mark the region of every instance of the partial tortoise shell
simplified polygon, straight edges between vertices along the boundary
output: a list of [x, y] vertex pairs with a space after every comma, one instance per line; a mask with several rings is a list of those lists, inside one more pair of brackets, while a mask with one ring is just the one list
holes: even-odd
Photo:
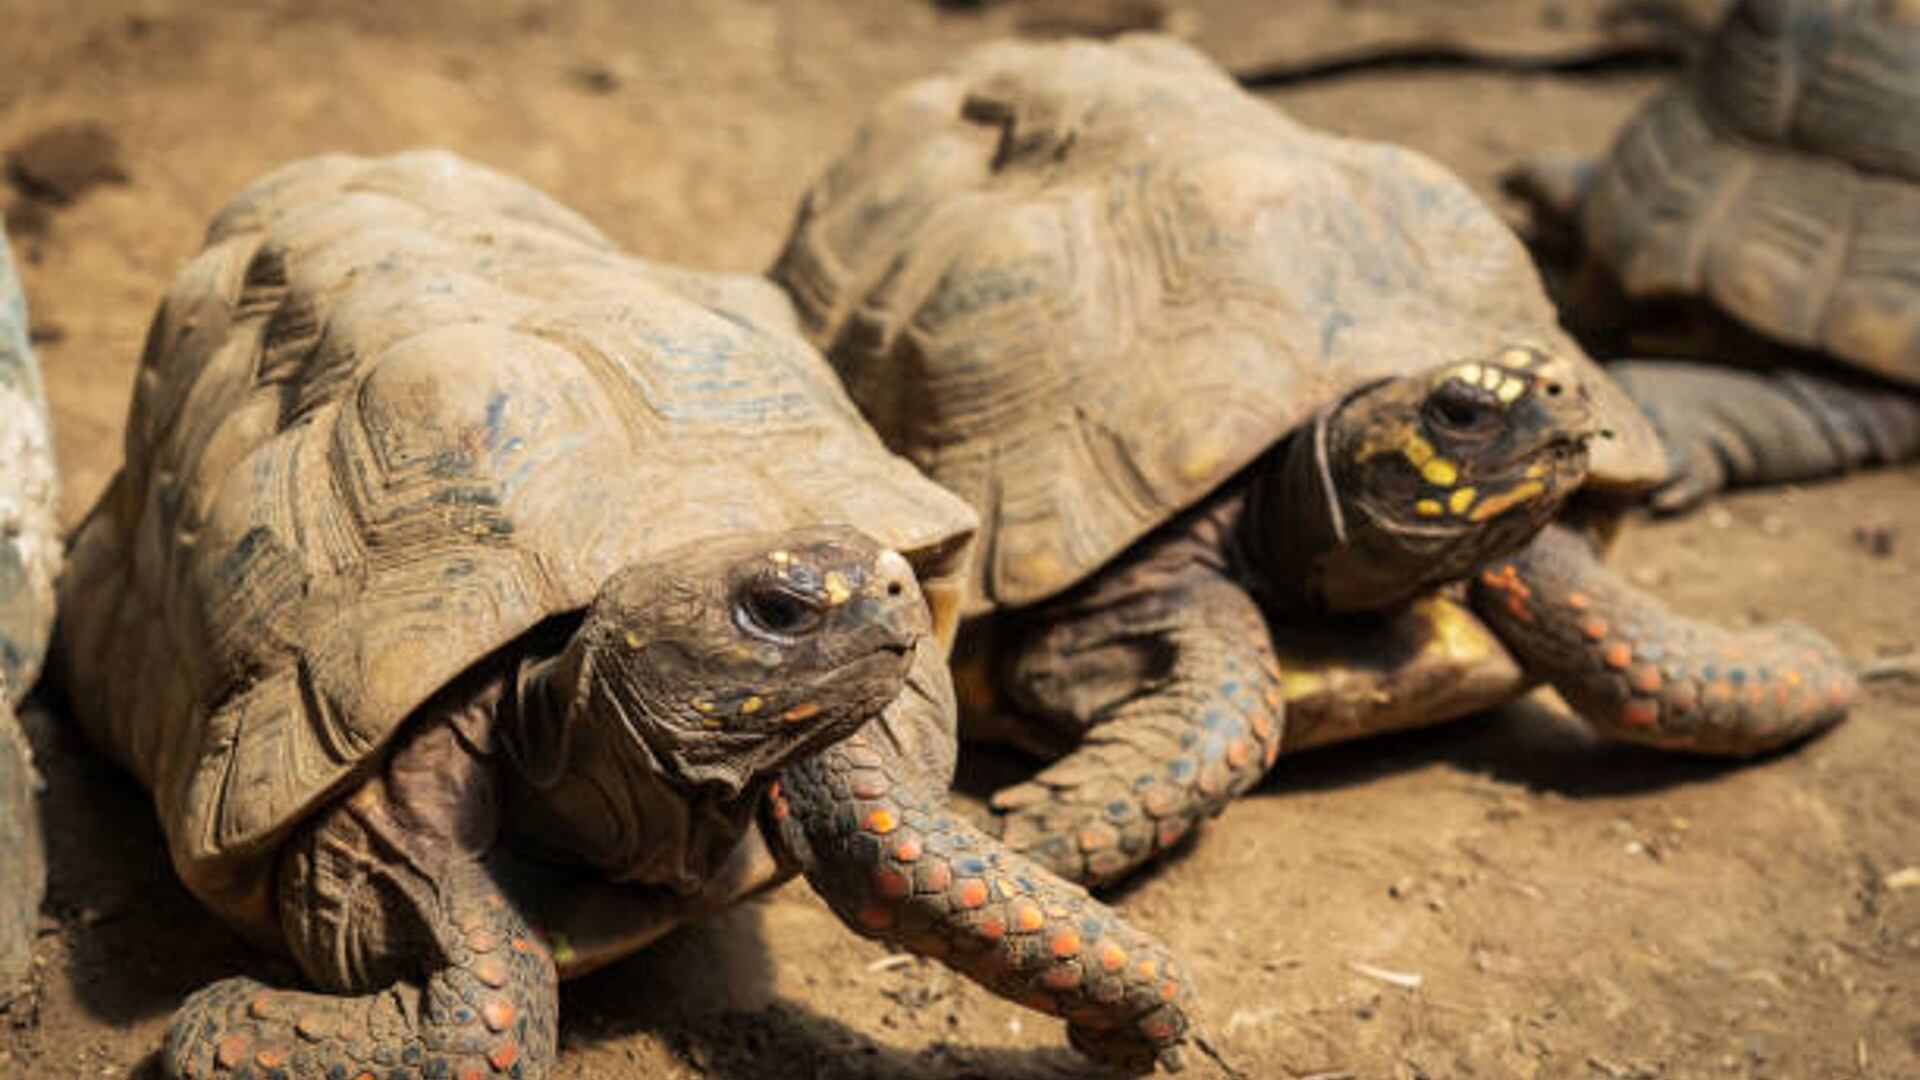
[[1646, 421], [1561, 330], [1521, 242], [1450, 171], [1412, 151], [1315, 133], [1246, 94], [1201, 55], [1172, 40], [1145, 35], [1115, 44], [993, 44], [890, 96], [809, 194], [774, 274], [796, 298], [806, 332], [822, 347], [884, 439], [982, 512], [986, 538], [971, 576], [970, 609], [1036, 602], [1069, 587], [1218, 485], [1344, 391], [1377, 378], [1529, 342], [1570, 356], [1587, 375], [1613, 439], [1596, 447], [1596, 483], [1633, 489], [1659, 480], [1665, 465]]
[[1794, 346], [1817, 350], [1909, 386], [1920, 386], [1920, 0], [1743, 0], [1726, 16], [1697, 68], [1638, 115], [1620, 136], [1587, 201], [1582, 220], [1592, 252], [1633, 297], [1702, 296], [1748, 327]]
[[127, 432], [127, 463], [82, 528], [65, 585], [63, 634], [81, 721], [153, 790], [176, 866], [195, 894], [244, 927], [266, 928], [265, 874], [274, 848], [297, 821], [351, 780], [411, 712], [457, 675], [547, 618], [584, 608], [608, 574], [676, 543], [817, 522], [849, 522], [909, 555], [929, 579], [952, 579], [974, 525], [973, 512], [882, 448], [821, 358], [792, 331], [784, 300], [768, 283], [667, 270], [617, 253], [593, 227], [521, 183], [441, 153], [414, 153], [381, 160], [331, 156], [294, 165], [259, 182], [217, 216], [204, 249], [178, 278], [151, 328]]

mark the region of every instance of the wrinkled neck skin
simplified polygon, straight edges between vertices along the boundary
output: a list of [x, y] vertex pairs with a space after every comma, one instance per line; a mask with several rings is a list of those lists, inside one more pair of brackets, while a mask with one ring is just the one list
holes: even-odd
[[771, 779], [768, 771], [749, 772], [744, 783], [728, 779], [719, 769], [696, 779], [666, 767], [667, 754], [649, 745], [641, 735], [665, 726], [649, 722], [648, 711], [675, 699], [642, 686], [615, 694], [594, 672], [590, 654], [577, 640], [558, 656], [522, 659], [500, 713], [500, 738], [511, 765], [505, 813], [516, 844], [562, 862], [584, 863], [614, 881], [667, 886], [690, 896], [723, 865], [753, 822], [753, 815]]
[[1490, 559], [1523, 547], [1549, 520], [1551, 512], [1515, 511], [1476, 526], [1468, 543], [1458, 527], [1443, 523], [1424, 528], [1387, 509], [1390, 503], [1410, 501], [1405, 492], [1365, 492], [1346, 466], [1358, 459], [1355, 446], [1342, 445], [1338, 425], [1331, 422], [1346, 399], [1330, 407], [1268, 453], [1248, 476], [1246, 503], [1231, 539], [1235, 570], [1272, 613], [1284, 616], [1361, 615], [1391, 611], [1432, 588], [1465, 578]]

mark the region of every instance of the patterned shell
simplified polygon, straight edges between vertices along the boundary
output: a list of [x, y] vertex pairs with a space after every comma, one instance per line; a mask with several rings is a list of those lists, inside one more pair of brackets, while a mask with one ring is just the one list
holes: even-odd
[[39, 371], [31, 350], [24, 298], [7, 245], [4, 230], [0, 230], [0, 685], [9, 688], [5, 697], [16, 702], [36, 680], [53, 624], [56, 578], [63, 552], [56, 506], [58, 497], [51, 433]]
[[823, 348], [885, 440], [982, 512], [986, 535], [972, 573], [971, 609], [1034, 602], [1067, 588], [1233, 474], [1341, 392], [1365, 381], [1529, 341], [1566, 353], [1591, 374], [1603, 417], [1621, 437], [1598, 448], [1598, 480], [1630, 488], [1656, 480], [1664, 467], [1646, 422], [1562, 332], [1522, 244], [1455, 176], [1419, 153], [1317, 134], [1242, 92], [1224, 73], [1186, 46], [1149, 35], [1115, 44], [996, 44], [966, 55], [947, 73], [909, 85], [883, 102], [850, 147], [809, 193], [775, 275], [797, 299], [806, 331]]
[[1585, 208], [1584, 224], [1591, 248], [1632, 296], [1701, 295], [1748, 327], [1795, 346], [1818, 350], [1904, 384], [1920, 386], [1920, 0], [1741, 0], [1722, 23], [1696, 70], [1640, 113], [1619, 138]]
[[927, 575], [953, 574], [975, 522], [971, 511], [882, 448], [821, 358], [796, 335], [784, 300], [767, 282], [668, 270], [617, 254], [593, 227], [521, 183], [443, 154], [419, 153], [378, 160], [334, 156], [298, 163], [259, 182], [217, 216], [202, 253], [179, 276], [151, 328], [127, 431], [127, 463], [79, 534], [64, 592], [63, 640], [81, 722], [153, 790], [177, 868], [203, 900], [244, 925], [260, 915], [270, 854], [292, 824], [351, 779], [410, 713], [456, 675], [549, 617], [582, 609], [608, 574], [670, 546], [712, 536], [827, 521], [851, 523], [910, 555]]

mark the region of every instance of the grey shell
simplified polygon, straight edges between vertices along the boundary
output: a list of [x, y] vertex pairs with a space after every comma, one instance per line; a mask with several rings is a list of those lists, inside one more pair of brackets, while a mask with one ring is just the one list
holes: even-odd
[[1569, 358], [1591, 386], [1603, 420], [1622, 437], [1596, 448], [1595, 478], [1627, 488], [1657, 480], [1664, 468], [1645, 420], [1562, 331], [1525, 250], [1510, 230], [1449, 171], [1417, 152], [1315, 133], [1249, 96], [1194, 50], [1150, 35], [1105, 44], [997, 44], [968, 53], [946, 73], [911, 84], [888, 98], [810, 192], [774, 275], [794, 295], [804, 322], [886, 442], [981, 511], [985, 536], [971, 579], [973, 608], [1031, 603], [1064, 590], [1219, 484], [1347, 389], [1369, 380], [1530, 342]]
[[65, 590], [64, 648], [81, 722], [152, 789], [177, 869], [199, 897], [243, 926], [262, 922], [270, 856], [291, 826], [354, 778], [407, 717], [447, 681], [548, 617], [582, 608], [609, 574], [667, 548], [706, 537], [824, 522], [850, 523], [904, 552], [930, 577], [948, 573], [974, 526], [971, 511], [881, 448], [821, 358], [791, 332], [783, 300], [764, 282], [674, 271], [620, 255], [591, 225], [523, 184], [443, 153], [416, 153], [376, 160], [337, 156], [297, 163], [255, 184], [216, 217], [202, 251], [177, 278], [150, 330], [127, 433], [126, 465], [81, 530]]
[[1727, 16], [1695, 70], [1641, 112], [1621, 134], [1586, 203], [1582, 223], [1592, 251], [1634, 297], [1703, 296], [1741, 323], [1788, 344], [1821, 352], [1907, 385], [1920, 386], [1920, 4], [1909, 0], [1741, 0]]

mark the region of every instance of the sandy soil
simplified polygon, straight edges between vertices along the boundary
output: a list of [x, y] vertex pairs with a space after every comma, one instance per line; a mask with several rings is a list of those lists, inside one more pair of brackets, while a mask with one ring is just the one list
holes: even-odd
[[[1920, 685], [1890, 681], [1837, 733], [1797, 752], [1738, 769], [1603, 746], [1538, 702], [1438, 730], [1298, 756], [1120, 903], [1186, 953], [1208, 994], [1202, 1019], [1226, 1060], [1250, 1077], [1920, 1077], [1920, 887], [1920, 784]], [[131, 376], [148, 313], [215, 207], [249, 178], [296, 155], [439, 144], [527, 177], [585, 213], [638, 253], [709, 267], [757, 269], [773, 256], [802, 185], [850, 133], [867, 101], [965, 44], [1014, 25], [1008, 11], [941, 11], [915, 0], [664, 3], [316, 0], [0, 0], [0, 147], [68, 121], [98, 120], [120, 141], [125, 177], [38, 216], [41, 233], [19, 238], [75, 521], [114, 469]], [[1063, 1077], [1089, 1075], [1052, 1023], [1000, 1002], [938, 968], [857, 941], [803, 887], [791, 887], [564, 990], [562, 1077]], [[53, 882], [39, 951], [40, 993], [0, 1017], [0, 1076], [115, 1077], [139, 1070], [182, 994], [237, 971], [290, 981], [286, 965], [249, 949], [194, 905], [172, 878], [142, 796], [34, 713], [46, 755]], [[1920, 638], [1920, 472], [1908, 469], [1815, 488], [1739, 497], [1681, 522], [1632, 525], [1618, 550], [1623, 565], [1694, 611], [1734, 623], [1793, 617], [1825, 629], [1857, 660], [1913, 658]], [[1294, 86], [1271, 97], [1312, 123], [1418, 145], [1459, 170], [1491, 198], [1498, 168], [1526, 152], [1596, 152], [1657, 76], [1484, 74], [1411, 69]], [[1345, 0], [1371, 19], [1444, 1]], [[986, 791], [1009, 763], [976, 758], [966, 786]]]

